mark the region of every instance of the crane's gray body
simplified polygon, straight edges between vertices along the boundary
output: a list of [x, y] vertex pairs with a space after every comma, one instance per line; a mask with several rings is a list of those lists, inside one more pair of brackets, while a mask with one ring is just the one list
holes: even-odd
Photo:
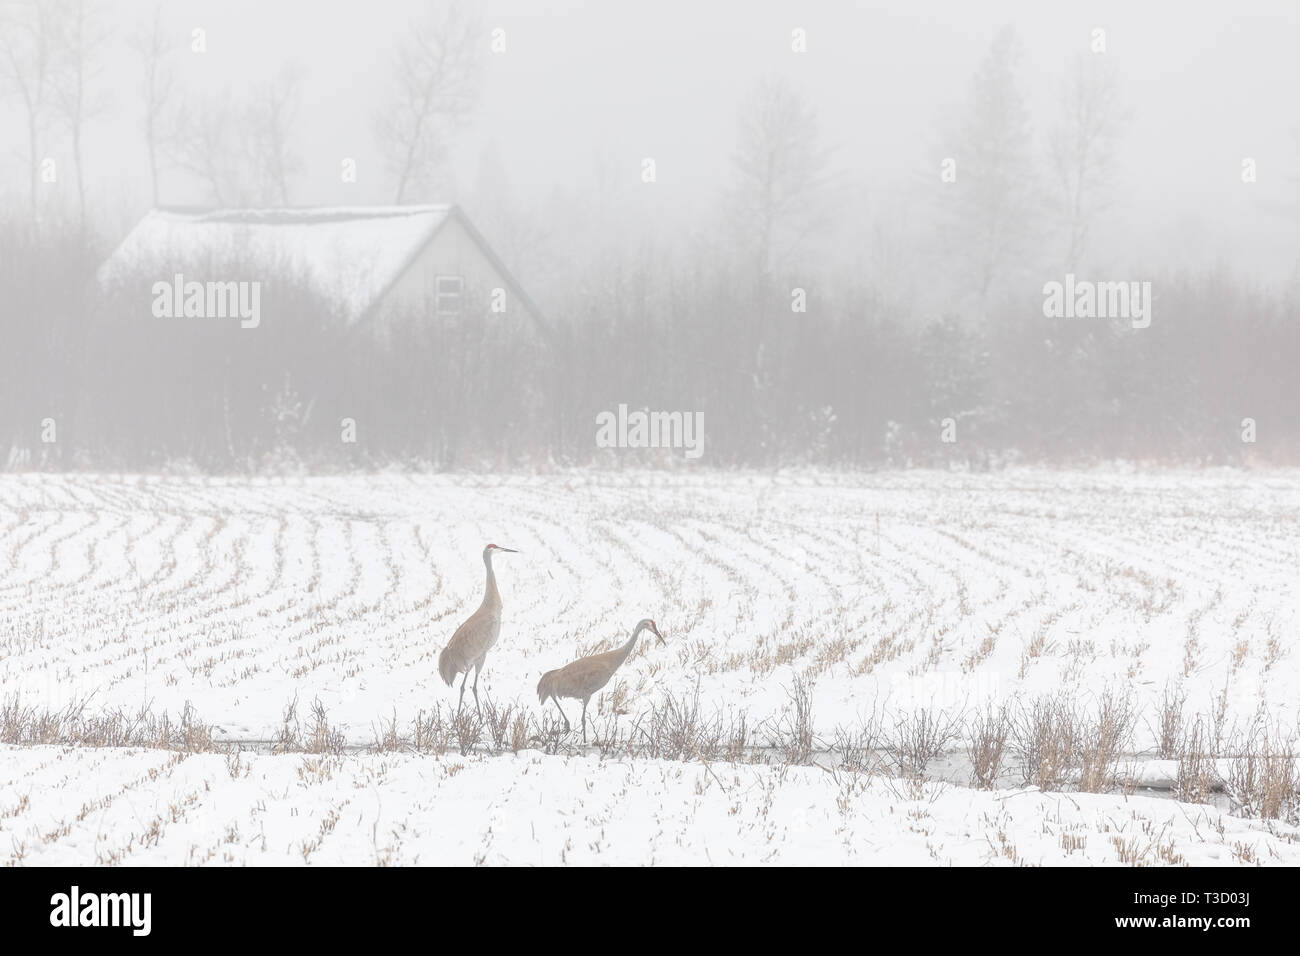
[[457, 674], [464, 673], [458, 704], [459, 709], [470, 670], [474, 669], [475, 677], [473, 692], [478, 709], [477, 684], [479, 674], [488, 653], [498, 641], [501, 630], [502, 603], [493, 570], [492, 557], [494, 553], [511, 550], [489, 545], [484, 549], [483, 558], [486, 568], [486, 582], [484, 598], [476, 611], [459, 626], [439, 657], [439, 674], [450, 687]]
[[567, 719], [559, 705], [559, 697], [565, 697], [580, 700], [583, 705], [582, 725], [585, 742], [585, 713], [589, 700], [607, 684], [617, 670], [631, 654], [642, 631], [651, 630], [662, 644], [664, 639], [651, 619], [645, 619], [637, 624], [628, 642], [614, 650], [581, 658], [561, 668], [544, 673], [537, 688], [539, 699], [543, 704], [549, 699], [554, 700], [564, 719], [566, 730], [570, 727]]

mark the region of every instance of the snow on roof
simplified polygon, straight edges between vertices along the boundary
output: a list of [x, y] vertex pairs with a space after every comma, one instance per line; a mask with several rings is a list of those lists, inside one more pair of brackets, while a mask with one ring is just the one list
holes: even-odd
[[[358, 320], [380, 299], [444, 222], [457, 210], [448, 204], [390, 207], [324, 207], [305, 209], [240, 209], [192, 210], [158, 209], [147, 214], [102, 265], [96, 277], [105, 286], [144, 274], [166, 281], [177, 272], [197, 281], [297, 277], [334, 304], [349, 323]], [[188, 273], [222, 262], [264, 264], [275, 272], [270, 276], [211, 276]]]

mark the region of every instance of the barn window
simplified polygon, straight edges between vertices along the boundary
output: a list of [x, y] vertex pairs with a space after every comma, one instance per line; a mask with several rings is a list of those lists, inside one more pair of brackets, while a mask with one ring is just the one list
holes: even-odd
[[435, 278], [435, 299], [436, 311], [438, 315], [448, 316], [461, 314], [463, 291], [463, 277], [442, 275]]

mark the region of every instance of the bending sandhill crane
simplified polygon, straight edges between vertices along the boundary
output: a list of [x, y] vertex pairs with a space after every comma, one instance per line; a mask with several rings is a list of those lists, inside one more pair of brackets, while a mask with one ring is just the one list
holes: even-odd
[[632, 652], [642, 631], [649, 629], [663, 645], [664, 639], [653, 620], [644, 618], [636, 626], [628, 642], [614, 650], [581, 658], [561, 668], [544, 673], [536, 690], [543, 706], [548, 698], [554, 701], [564, 720], [566, 732], [572, 729], [559, 702], [560, 697], [582, 700], [582, 718], [583, 741], [586, 742], [585, 714], [589, 700], [607, 684], [615, 672]]
[[478, 609], [463, 623], [459, 626], [440, 655], [438, 665], [439, 672], [448, 686], [452, 685], [457, 674], [464, 673], [459, 695], [457, 713], [459, 713], [470, 668], [475, 670], [475, 682], [472, 688], [477, 712], [481, 713], [477, 693], [477, 681], [488, 651], [496, 644], [500, 633], [502, 605], [492, 564], [492, 556], [497, 553], [518, 553], [513, 549], [504, 548], [489, 543], [484, 549], [482, 557], [486, 568], [486, 585], [484, 598]]

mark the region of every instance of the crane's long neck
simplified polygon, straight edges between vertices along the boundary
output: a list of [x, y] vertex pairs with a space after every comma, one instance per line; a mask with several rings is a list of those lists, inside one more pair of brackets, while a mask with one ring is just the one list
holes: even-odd
[[501, 600], [496, 581], [490, 552], [484, 558], [486, 569], [486, 578], [485, 595], [483, 601], [484, 606], [501, 607]]
[[620, 664], [628, 658], [634, 649], [641, 633], [644, 628], [638, 627], [632, 634], [629, 640], [619, 649], [620, 657]]

